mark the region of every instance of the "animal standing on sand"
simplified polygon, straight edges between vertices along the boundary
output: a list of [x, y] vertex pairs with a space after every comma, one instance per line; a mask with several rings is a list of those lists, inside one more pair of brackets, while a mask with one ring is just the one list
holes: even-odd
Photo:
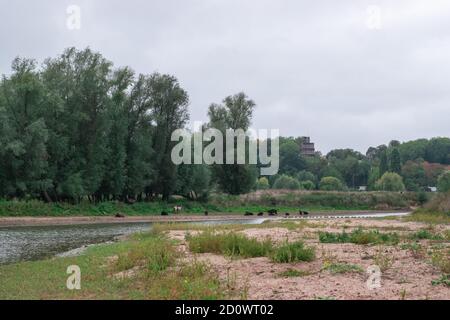
[[285, 217], [288, 218], [289, 218], [290, 214], [289, 213], [285, 213]]
[[272, 209], [268, 210], [268, 213], [271, 215], [277, 215], [278, 213], [279, 212], [275, 209]]
[[208, 216], [209, 212], [208, 214], [208, 211], [205, 211], [204, 214], [206, 216]]
[[253, 216], [254, 214], [252, 212], [246, 211], [244, 215], [247, 216]]
[[162, 211], [161, 214], [161, 216], [168, 216], [169, 215], [166, 211]]
[[263, 216], [265, 214], [263, 212], [259, 212], [257, 216]]
[[121, 213], [118, 213], [114, 216], [117, 218], [125, 218], [125, 215]]

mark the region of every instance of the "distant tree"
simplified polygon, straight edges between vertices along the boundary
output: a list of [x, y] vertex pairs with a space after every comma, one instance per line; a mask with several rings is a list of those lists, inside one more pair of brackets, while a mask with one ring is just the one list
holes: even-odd
[[300, 185], [301, 189], [310, 190], [314, 190], [316, 187], [315, 183], [313, 181], [307, 180], [305, 181], [300, 181]]
[[406, 189], [410, 191], [418, 191], [422, 189], [427, 186], [427, 179], [424, 167], [422, 162], [418, 161], [414, 161], [408, 160], [402, 167], [401, 175], [403, 177]]
[[379, 167], [372, 167], [370, 170], [368, 179], [368, 183], [367, 185], [369, 190], [375, 190], [376, 180], [377, 182], [380, 178], [381, 177]]
[[[208, 115], [210, 120], [208, 126], [220, 130], [225, 135], [225, 130], [230, 129], [236, 130], [241, 129], [246, 132], [250, 125], [254, 109], [256, 104], [243, 93], [238, 94], [224, 98], [223, 105], [213, 104], [209, 107]], [[254, 186], [256, 182], [256, 166], [247, 164], [229, 164], [227, 165], [214, 165], [213, 170], [215, 178], [218, 183], [221, 190], [230, 194], [240, 194], [249, 192]], [[234, 156], [237, 160], [237, 144], [235, 138]], [[224, 157], [226, 157], [226, 144], [224, 140]]]
[[449, 192], [450, 190], [450, 171], [446, 171], [446, 172], [439, 176], [438, 181], [438, 190], [441, 192]]
[[426, 148], [425, 153], [425, 160], [432, 163], [450, 164], [450, 138], [432, 138], [429, 142]]
[[274, 183], [272, 188], [275, 189], [283, 189], [296, 190], [300, 189], [300, 184], [296, 179], [286, 175], [281, 175]]
[[381, 152], [380, 157], [380, 165], [379, 167], [380, 175], [382, 175], [387, 172], [389, 171], [389, 164], [388, 162], [387, 151], [385, 150]]
[[279, 172], [282, 174], [293, 175], [302, 170], [306, 168], [306, 164], [304, 160], [300, 155], [300, 148], [298, 144], [293, 140], [288, 140], [284, 139], [284, 141], [280, 143], [279, 156], [280, 154], [280, 165]]
[[343, 183], [338, 179], [335, 177], [323, 177], [320, 182], [319, 185], [320, 190], [329, 191], [341, 191], [345, 189], [345, 187]]
[[270, 189], [269, 181], [266, 177], [262, 177], [260, 178], [259, 178], [256, 185], [256, 189], [259, 190], [265, 190]]
[[382, 177], [377, 181], [375, 186], [377, 190], [384, 191], [403, 191], [405, 190], [405, 186], [404, 186], [402, 177], [396, 173], [390, 172], [385, 172]]
[[311, 172], [304, 170], [302, 170], [295, 175], [295, 178], [299, 181], [312, 181], [315, 185], [318, 181], [318, 179], [316, 175]]
[[398, 173], [398, 175], [401, 171], [401, 163], [400, 154], [398, 150], [398, 148], [394, 148], [391, 153], [390, 156], [390, 171], [393, 172]]

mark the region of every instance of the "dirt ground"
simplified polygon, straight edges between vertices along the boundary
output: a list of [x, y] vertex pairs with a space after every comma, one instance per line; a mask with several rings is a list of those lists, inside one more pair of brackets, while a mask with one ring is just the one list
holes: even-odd
[[[233, 259], [221, 255], [209, 254], [191, 254], [185, 240], [186, 231], [168, 231], [169, 237], [178, 240], [179, 249], [185, 252], [187, 259], [195, 259], [206, 262], [219, 276], [224, 281], [234, 280], [235, 285], [246, 292], [246, 298], [259, 300], [274, 299], [385, 299], [393, 300], [404, 299], [441, 299], [450, 300], [450, 288], [442, 284], [433, 285], [432, 281], [442, 277], [442, 271], [431, 263], [428, 254], [418, 255], [400, 245], [369, 245], [320, 243], [317, 235], [318, 231], [340, 232], [344, 229], [348, 232], [359, 227], [366, 229], [377, 229], [381, 232], [397, 232], [400, 236], [430, 227], [422, 223], [381, 220], [345, 219], [347, 220], [329, 220], [309, 221], [305, 227], [292, 229], [282, 227], [250, 228], [238, 231], [250, 237], [261, 239], [269, 238], [274, 242], [302, 240], [308, 245], [315, 247], [317, 258], [312, 262], [288, 263], [273, 263], [267, 258]], [[342, 263], [360, 266], [362, 272], [352, 272], [335, 274], [322, 268], [328, 263]], [[369, 278], [368, 267], [378, 263], [382, 267], [380, 288], [369, 289], [366, 283]], [[450, 242], [444, 241], [420, 240], [420, 245], [430, 251], [437, 245], [447, 251], [450, 247]], [[288, 277], [280, 274], [289, 270], [302, 271], [302, 275]], [[434, 226], [433, 232], [448, 232], [450, 225]]]

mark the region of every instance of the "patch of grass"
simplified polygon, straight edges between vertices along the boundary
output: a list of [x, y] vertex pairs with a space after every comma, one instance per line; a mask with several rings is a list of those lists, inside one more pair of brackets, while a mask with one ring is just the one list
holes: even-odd
[[357, 265], [352, 264], [340, 263], [334, 263], [330, 264], [324, 264], [322, 270], [326, 270], [333, 274], [352, 273], [363, 273], [364, 271], [362, 267]]
[[414, 258], [419, 259], [423, 258], [425, 255], [425, 250], [420, 243], [415, 242], [413, 243], [406, 243], [402, 244], [400, 248], [403, 250], [408, 250]]
[[450, 274], [450, 249], [446, 249], [448, 250], [433, 250], [431, 253], [431, 263], [435, 266], [439, 268], [442, 272], [446, 274]]
[[366, 244], [389, 244], [396, 245], [399, 241], [399, 237], [397, 233], [381, 233], [377, 230], [365, 231], [360, 228], [353, 230], [350, 234], [344, 231], [341, 233], [319, 232], [319, 239], [321, 243], [343, 243]]
[[374, 264], [378, 266], [382, 272], [384, 272], [388, 270], [392, 267], [395, 262], [395, 258], [392, 254], [383, 251], [383, 248], [379, 248], [377, 251], [376, 255], [374, 257]]
[[443, 274], [439, 279], [433, 280], [431, 282], [433, 286], [442, 285], [449, 287], [450, 287], [450, 274]]
[[410, 235], [410, 238], [414, 240], [426, 240], [424, 239], [431, 240], [442, 240], [445, 238], [442, 235], [433, 233], [426, 229], [422, 229], [422, 230], [417, 231]]
[[272, 261], [279, 263], [289, 263], [303, 261], [307, 261], [307, 262], [315, 260], [315, 252], [314, 248], [305, 246], [303, 242], [297, 241], [298, 242], [286, 243], [278, 247], [276, 247], [270, 257]]
[[301, 277], [308, 276], [312, 274], [310, 271], [300, 270], [293, 269], [289, 269], [287, 270], [279, 273], [280, 278], [281, 277], [285, 277], [287, 278], [292, 277]]
[[195, 253], [211, 253], [224, 254], [230, 256], [237, 256], [246, 258], [267, 256], [272, 251], [273, 247], [272, 242], [268, 239], [263, 241], [259, 241], [233, 232], [215, 234], [209, 231], [205, 231], [197, 235], [192, 236], [190, 235], [186, 237], [191, 251]]

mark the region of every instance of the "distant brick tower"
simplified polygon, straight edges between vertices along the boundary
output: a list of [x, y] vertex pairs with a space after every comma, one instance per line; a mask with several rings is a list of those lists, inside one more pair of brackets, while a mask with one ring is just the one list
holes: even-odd
[[314, 143], [311, 143], [310, 138], [311, 137], [301, 137], [300, 150], [300, 154], [303, 156], [314, 156], [315, 154], [315, 147]]

